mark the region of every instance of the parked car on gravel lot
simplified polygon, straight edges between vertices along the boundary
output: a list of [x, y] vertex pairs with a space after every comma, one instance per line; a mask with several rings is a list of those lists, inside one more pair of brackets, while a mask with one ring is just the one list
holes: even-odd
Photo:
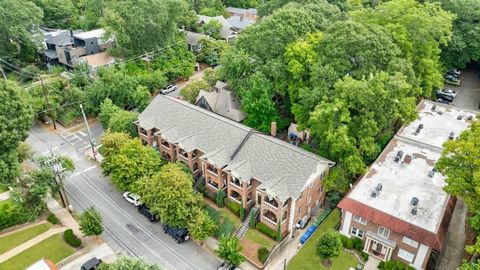
[[448, 70], [447, 73], [448, 74], [450, 74], [456, 76], [457, 78], [459, 77], [461, 73], [460, 71], [455, 69], [450, 69], [452, 70]]
[[241, 268], [229, 265], [227, 262], [223, 262], [217, 269], [218, 270], [242, 270]]
[[151, 212], [150, 213], [150, 209], [144, 204], [143, 204], [138, 207], [138, 212], [145, 216], [146, 217], [152, 222], [156, 222], [159, 221], [159, 220], [158, 216], [157, 216]]
[[175, 85], [169, 85], [164, 88], [160, 90], [160, 93], [164, 95], [165, 95], [176, 90], [177, 90], [177, 86]]
[[123, 193], [123, 197], [130, 203], [137, 207], [142, 204], [140, 196], [136, 194], [127, 191]]
[[83, 270], [94, 270], [98, 269], [101, 264], [102, 264], [102, 260], [98, 259], [95, 257], [93, 257], [82, 265], [80, 269]]
[[436, 93], [437, 98], [440, 98], [446, 100], [450, 102], [453, 102], [453, 97], [449, 95], [443, 94], [442, 92], [438, 91]]
[[445, 95], [452, 96], [450, 97], [455, 98], [457, 96], [457, 92], [451, 89], [443, 88], [445, 89], [440, 90], [439, 92]]

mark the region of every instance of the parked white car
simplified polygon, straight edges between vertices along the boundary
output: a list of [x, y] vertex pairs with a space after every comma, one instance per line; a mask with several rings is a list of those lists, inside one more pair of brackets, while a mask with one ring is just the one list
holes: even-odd
[[446, 95], [450, 96], [454, 98], [457, 96], [457, 92], [451, 89], [446, 88], [440, 91], [440, 92]]
[[137, 207], [142, 204], [140, 196], [136, 194], [127, 191], [123, 193], [123, 198], [124, 196], [125, 200], [132, 204], [136, 207]]

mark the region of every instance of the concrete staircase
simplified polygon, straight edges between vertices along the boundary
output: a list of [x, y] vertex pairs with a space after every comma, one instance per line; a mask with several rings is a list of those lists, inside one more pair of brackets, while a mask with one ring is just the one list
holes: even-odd
[[255, 216], [259, 215], [258, 214], [258, 206], [254, 206], [250, 211], [246, 218], [244, 220], [239, 228], [236, 233], [236, 237], [241, 240], [244, 236], [249, 227], [250, 220], [252, 215]]

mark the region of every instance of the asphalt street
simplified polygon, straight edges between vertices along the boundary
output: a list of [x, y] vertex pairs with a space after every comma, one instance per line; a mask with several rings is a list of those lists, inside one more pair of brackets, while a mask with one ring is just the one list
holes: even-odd
[[[50, 153], [67, 155], [74, 161], [76, 169], [63, 180], [69, 201], [75, 212], [79, 212], [91, 206], [95, 206], [102, 215], [105, 230], [102, 236], [113, 249], [129, 255], [142, 258], [149, 262], [157, 263], [165, 269], [200, 270], [216, 269], [220, 262], [217, 258], [191, 241], [178, 244], [166, 234], [164, 234], [160, 223], [151, 223], [145, 217], [138, 213], [137, 209], [122, 198], [122, 192], [117, 190], [110, 182], [108, 178], [103, 177], [99, 165], [85, 158], [83, 152], [89, 147], [88, 136], [85, 130], [80, 129], [73, 132], [65, 130], [54, 132], [52, 130], [36, 124], [32, 129], [28, 141], [35, 150], [35, 155], [49, 154]], [[94, 123], [93, 127], [95, 140], [99, 141], [98, 137], [102, 133]]]

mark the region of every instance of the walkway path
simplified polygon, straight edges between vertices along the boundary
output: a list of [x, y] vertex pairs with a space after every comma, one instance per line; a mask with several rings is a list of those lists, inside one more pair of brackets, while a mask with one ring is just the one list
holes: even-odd
[[78, 223], [67, 210], [60, 205], [56, 200], [49, 195], [46, 199], [47, 206], [50, 211], [55, 214], [60, 221], [64, 226], [69, 228], [73, 230], [74, 234], [82, 240], [84, 243], [86, 239], [83, 238]]
[[7, 191], [0, 194], [0, 202], [3, 201], [4, 201], [10, 198], [10, 191]]
[[24, 251], [33, 246], [55, 234], [61, 233], [67, 229], [68, 228], [62, 227], [55, 227], [39, 235], [8, 251], [7, 252], [0, 255], [0, 263], [1, 263]]

